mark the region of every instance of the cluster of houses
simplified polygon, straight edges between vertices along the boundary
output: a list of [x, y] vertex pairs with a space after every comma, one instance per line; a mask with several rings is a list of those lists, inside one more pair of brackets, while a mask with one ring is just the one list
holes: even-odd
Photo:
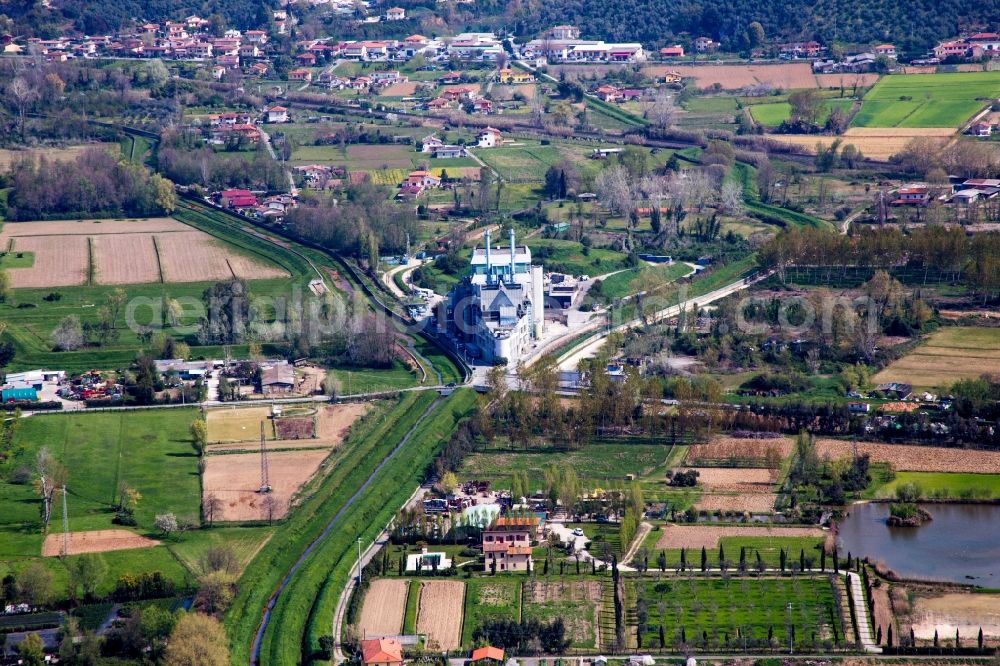
[[912, 62], [916, 64], [936, 64], [947, 59], [966, 59], [977, 60], [985, 56], [992, 58], [1000, 58], [1000, 34], [993, 32], [977, 32], [954, 40], [944, 41], [935, 46], [928, 58]]
[[640, 43], [607, 43], [601, 40], [581, 40], [579, 28], [569, 25], [560, 25], [547, 30], [540, 39], [531, 40], [521, 48], [522, 57], [534, 60], [546, 60], [550, 62], [586, 62], [590, 63], [611, 62], [643, 62], [648, 58]]
[[503, 51], [501, 42], [495, 33], [462, 33], [449, 40], [430, 38], [416, 33], [401, 40], [351, 40], [315, 39], [296, 43], [296, 48], [301, 52], [296, 58], [299, 64], [306, 66], [315, 65], [318, 58], [337, 59], [358, 62], [405, 62], [419, 53], [430, 61], [446, 61], [454, 58], [463, 61], [494, 62]]
[[291, 194], [277, 194], [260, 198], [257, 193], [241, 188], [231, 188], [216, 193], [211, 197], [217, 205], [247, 216], [275, 223], [282, 221], [289, 210], [297, 206], [297, 202]]
[[[936, 196], [937, 200], [947, 203], [958, 204], [968, 204], [997, 197], [1000, 193], [1000, 179], [976, 178], [969, 179], [953, 177], [949, 187]], [[929, 205], [934, 198], [937, 190], [941, 189], [922, 182], [908, 183], [897, 189], [889, 205], [894, 206], [906, 206], [921, 207]]]
[[[181, 21], [160, 23], [146, 23], [118, 33], [77, 38], [63, 37], [52, 39], [29, 38], [22, 44], [8, 39], [2, 52], [12, 54], [36, 54], [56, 62], [76, 58], [120, 57], [213, 61], [212, 75], [220, 79], [227, 70], [238, 69], [248, 61], [254, 61], [251, 72], [264, 76], [270, 67], [263, 59], [267, 56], [268, 32], [261, 29], [240, 31], [235, 29], [226, 30], [222, 36], [212, 35], [212, 21], [193, 15]], [[287, 31], [288, 11], [280, 8], [272, 13], [274, 28], [279, 34]]]

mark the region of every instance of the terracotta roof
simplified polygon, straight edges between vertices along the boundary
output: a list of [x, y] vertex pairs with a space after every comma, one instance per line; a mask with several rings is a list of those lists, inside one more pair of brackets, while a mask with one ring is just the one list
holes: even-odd
[[504, 649], [489, 646], [488, 646], [478, 648], [472, 652], [471, 659], [473, 662], [486, 659], [497, 661], [504, 661]]
[[398, 640], [389, 638], [381, 638], [379, 639], [362, 640], [361, 645], [364, 664], [402, 663], [402, 647]]

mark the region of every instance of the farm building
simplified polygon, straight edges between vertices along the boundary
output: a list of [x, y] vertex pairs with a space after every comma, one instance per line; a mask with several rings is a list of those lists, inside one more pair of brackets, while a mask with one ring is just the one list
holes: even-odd
[[212, 362], [208, 361], [186, 361], [181, 359], [154, 360], [155, 367], [159, 373], [164, 374], [175, 372], [182, 380], [193, 380], [202, 379], [208, 376], [212, 369]]
[[287, 394], [293, 391], [295, 387], [294, 370], [292, 366], [286, 363], [281, 363], [262, 368], [261, 373], [261, 387], [264, 395]]
[[402, 653], [402, 646], [398, 640], [391, 638], [361, 640], [362, 662], [365, 666], [402, 666], [403, 662]]
[[40, 369], [36, 370], [14, 373], [8, 373], [6, 376], [6, 381], [11, 384], [29, 384], [39, 389], [44, 382], [58, 382], [63, 380], [67, 377], [65, 371], [61, 371], [43, 370]]

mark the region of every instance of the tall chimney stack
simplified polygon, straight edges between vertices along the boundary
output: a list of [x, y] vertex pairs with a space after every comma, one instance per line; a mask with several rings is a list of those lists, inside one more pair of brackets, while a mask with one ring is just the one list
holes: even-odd
[[491, 274], [491, 236], [490, 229], [488, 226], [485, 235], [485, 243], [486, 265], [486, 273], [487, 277], [486, 280], [487, 284], [492, 283]]
[[510, 229], [510, 251], [511, 253], [510, 260], [511, 282], [513, 283], [515, 279], [516, 267], [516, 254], [515, 231], [512, 225]]

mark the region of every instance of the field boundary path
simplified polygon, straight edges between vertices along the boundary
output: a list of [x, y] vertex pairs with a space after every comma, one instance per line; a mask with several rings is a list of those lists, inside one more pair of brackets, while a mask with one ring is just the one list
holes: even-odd
[[296, 572], [315, 549], [333, 530], [347, 511], [370, 486], [381, 471], [398, 453], [405, 445], [431, 412], [441, 404], [443, 398], [439, 397], [428, 406], [389, 454], [384, 457], [366, 479], [330, 520], [319, 535], [308, 545], [292, 565], [268, 600], [252, 643], [250, 664], [255, 665], [259, 663], [261, 643], [271, 618], [271, 614], [279, 597], [289, 583]]
[[848, 572], [847, 576], [849, 589], [853, 598], [855, 611], [857, 615], [857, 622], [858, 640], [865, 652], [876, 654], [882, 654], [882, 649], [873, 641], [868, 605], [864, 593], [860, 576], [854, 573]]

